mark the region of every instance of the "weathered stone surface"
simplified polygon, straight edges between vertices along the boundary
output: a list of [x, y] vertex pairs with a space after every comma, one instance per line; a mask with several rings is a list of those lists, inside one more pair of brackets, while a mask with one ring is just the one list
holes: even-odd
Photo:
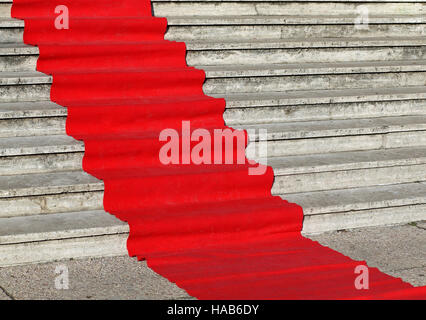
[[97, 179], [81, 170], [76, 171], [54, 172], [49, 173], [31, 174], [4, 176], [0, 176], [0, 198], [30, 196], [38, 195], [55, 194], [70, 192], [78, 192], [103, 190], [103, 182]]
[[[333, 1], [219, 1], [153, 0], [154, 14], [169, 16], [169, 27], [165, 38], [187, 42], [187, 63], [206, 70], [205, 92], [227, 100], [225, 123], [241, 129], [267, 129], [269, 163], [275, 168], [276, 178], [272, 192], [302, 205], [305, 212], [304, 233], [312, 233], [340, 229], [425, 220], [426, 142], [426, 94], [425, 77], [426, 67], [424, 2]], [[0, 253], [3, 266], [73, 258], [120, 255], [125, 253], [128, 227], [102, 210], [103, 183], [81, 171], [84, 144], [65, 135], [66, 109], [50, 102], [51, 77], [35, 71], [38, 48], [22, 44], [24, 21], [9, 18], [11, 0], [0, 0], [0, 65], [0, 220]], [[357, 8], [360, 3], [368, 7], [370, 13], [368, 29], [358, 29], [353, 26]], [[413, 264], [412, 273], [407, 269], [391, 271], [404, 273], [417, 284], [421, 267]], [[81, 295], [80, 289], [67, 296], [34, 289], [40, 296], [69, 298]], [[154, 297], [157, 293], [136, 289], [130, 297]], [[0, 270], [0, 299], [9, 291], [2, 290]], [[251, 141], [248, 152], [259, 144]], [[92, 297], [107, 297], [102, 293]]]
[[63, 134], [61, 135], [44, 136], [24, 137], [20, 137], [0, 138], [0, 156], [34, 155], [35, 154], [61, 153], [66, 152], [79, 152], [84, 151], [84, 145], [83, 143]]
[[[425, 268], [426, 254], [424, 249], [426, 246], [426, 230], [417, 227], [413, 225], [400, 225], [402, 226], [384, 227], [373, 227], [335, 232], [326, 233], [319, 235], [310, 235], [309, 238], [340, 252], [356, 260], [365, 260], [372, 267], [378, 267], [380, 270], [395, 276], [401, 276], [405, 281], [414, 280], [412, 284], [419, 285], [426, 285]], [[410, 269], [417, 269], [414, 274], [409, 272]]]
[[349, 212], [367, 210], [377, 208], [397, 207], [401, 206], [423, 204], [426, 200], [426, 182], [414, 182], [403, 184], [387, 185], [335, 190], [330, 190], [304, 193], [282, 194], [281, 197], [291, 202], [296, 203], [302, 206], [305, 216], [312, 215]]
[[369, 10], [370, 14], [375, 15], [395, 14], [404, 15], [416, 15], [426, 11], [425, 3], [419, 1], [416, 3], [407, 3], [403, 2], [393, 3], [389, 2], [384, 4], [371, 1], [338, 1], [328, 2], [324, 1], [316, 2], [284, 1], [269, 0], [251, 1], [244, 0], [240, 2], [230, 1], [232, 0], [214, 2], [210, 0], [202, 0], [195, 3], [187, 1], [153, 0], [153, 9], [156, 16], [187, 16], [189, 12], [197, 16], [212, 16], [247, 15], [252, 16], [259, 15], [261, 16], [270, 15], [274, 16], [279, 15], [316, 15], [347, 15], [354, 16], [357, 11], [357, 7], [362, 4]]
[[0, 119], [8, 119], [31, 118], [52, 117], [56, 117], [61, 116], [66, 117], [67, 113], [67, 108], [61, 106], [49, 101], [25, 102], [18, 102], [0, 103]]
[[103, 209], [103, 190], [97, 190], [99, 191], [78, 192], [55, 194], [44, 194], [36, 196], [17, 197], [7, 198], [0, 198], [0, 218], [6, 217], [25, 216], [43, 214], [43, 215], [56, 213], [67, 212], [91, 210], [99, 210]]
[[118, 234], [72, 238], [56, 240], [32, 242], [15, 244], [8, 244], [0, 245], [0, 253], [2, 257], [1, 266], [19, 265], [67, 259], [125, 255], [127, 253], [126, 242], [128, 236], [126, 232], [122, 234]]
[[[84, 300], [107, 299], [131, 300], [150, 299], [192, 299], [186, 292], [148, 268], [145, 262], [140, 262], [126, 256], [67, 260], [43, 264], [9, 267], [0, 269], [0, 287], [5, 288], [10, 295], [16, 300], [31, 299], [80, 299]], [[55, 271], [58, 266], [67, 268], [69, 272], [69, 290], [58, 290], [55, 286], [55, 278], [59, 275]], [[0, 299], [9, 297], [2, 295], [0, 288]]]
[[0, 244], [13, 244], [73, 238], [108, 235], [109, 234], [123, 234], [129, 231], [127, 223], [122, 222], [112, 215], [102, 210], [96, 211], [86, 211], [61, 213], [46, 215], [40, 215], [19, 217], [3, 218], [0, 228]]

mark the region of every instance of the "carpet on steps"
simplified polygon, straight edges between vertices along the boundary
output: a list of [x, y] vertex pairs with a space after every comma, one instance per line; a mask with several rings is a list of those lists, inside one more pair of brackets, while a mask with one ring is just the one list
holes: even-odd
[[[227, 130], [223, 118], [226, 101], [203, 95], [204, 72], [187, 66], [185, 60], [186, 49], [184, 44], [164, 40], [167, 19], [152, 17], [150, 0], [65, 0], [60, 2], [70, 10], [69, 29], [55, 29], [57, 0], [13, 0], [12, 17], [25, 20], [24, 43], [39, 46], [40, 52], [37, 69], [53, 76], [50, 100], [68, 108], [67, 134], [85, 143], [84, 170], [105, 182], [104, 209], [129, 224], [128, 252], [140, 260], [146, 259], [149, 267], [199, 299], [409, 299], [426, 297], [425, 287], [415, 288], [374, 268], [369, 268], [369, 289], [357, 289], [355, 285], [359, 275], [354, 270], [360, 265], [365, 266], [365, 261], [356, 261], [302, 236], [303, 213], [301, 207], [271, 195], [274, 174], [269, 166], [263, 175], [249, 175], [249, 169], [258, 166], [247, 160], [221, 165], [228, 151], [235, 155], [246, 149], [247, 132], [231, 131], [243, 144], [224, 145], [208, 153], [208, 148], [196, 149], [202, 142], [213, 143], [206, 138], [216, 130]], [[173, 139], [178, 155], [177, 163], [165, 165], [160, 161], [160, 150]], [[159, 136], [165, 128], [177, 133], [160, 142]], [[195, 149], [204, 162], [200, 165], [188, 154]], [[191, 124], [187, 131], [183, 130], [183, 123]], [[199, 136], [191, 140], [191, 135], [197, 132]]]

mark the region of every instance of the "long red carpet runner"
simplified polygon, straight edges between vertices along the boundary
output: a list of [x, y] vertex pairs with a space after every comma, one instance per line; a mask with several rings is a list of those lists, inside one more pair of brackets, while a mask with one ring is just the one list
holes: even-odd
[[[12, 16], [25, 20], [24, 43], [39, 46], [40, 52], [37, 70], [54, 76], [50, 100], [68, 108], [67, 134], [85, 142], [84, 170], [105, 182], [104, 209], [130, 225], [128, 247], [129, 255], [146, 260], [150, 268], [199, 299], [281, 299], [426, 298], [425, 287], [415, 288], [374, 268], [369, 268], [369, 282], [356, 284], [355, 267], [366, 264], [352, 259], [301, 236], [303, 217], [302, 208], [270, 194], [274, 177], [271, 167], [262, 175], [248, 175], [248, 169], [257, 166], [246, 161], [227, 165], [224, 160], [227, 152], [237, 155], [238, 147], [224, 143], [210, 153], [198, 145], [217, 129], [226, 129], [223, 118], [225, 101], [203, 95], [204, 72], [187, 66], [185, 60], [186, 49], [184, 44], [164, 40], [167, 19], [152, 17], [150, 0], [14, 0]], [[70, 12], [69, 29], [57, 29], [55, 7], [65, 5]], [[160, 159], [160, 151], [173, 164], [165, 165]], [[199, 165], [190, 152], [197, 154], [204, 162]], [[160, 141], [160, 134], [165, 128], [170, 134]], [[235, 132], [236, 136], [245, 136], [245, 132]], [[170, 143], [170, 150], [161, 148]]]

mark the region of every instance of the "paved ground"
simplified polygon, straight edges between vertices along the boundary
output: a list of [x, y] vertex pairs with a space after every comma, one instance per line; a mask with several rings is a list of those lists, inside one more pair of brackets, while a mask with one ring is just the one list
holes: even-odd
[[[127, 257], [113, 257], [78, 260], [70, 260], [51, 263], [0, 268], [0, 298], [27, 299], [117, 299], [185, 299], [191, 298], [184, 291], [149, 269], [144, 262], [139, 262], [135, 259]], [[55, 285], [55, 279], [64, 273], [57, 274], [55, 271], [58, 266], [66, 266], [68, 270], [69, 290], [58, 290]], [[8, 297], [3, 294], [7, 293]]]
[[[171, 299], [192, 299], [185, 292], [152, 271], [143, 263], [127, 257], [111, 257], [94, 259], [72, 260], [42, 264], [0, 268], [0, 299]], [[416, 286], [426, 285], [426, 222], [390, 227], [376, 227], [334, 232], [309, 237], [355, 259], [366, 260], [370, 266], [377, 267], [385, 272], [409, 282]], [[54, 273], [58, 266], [66, 266], [69, 272], [69, 290], [58, 290], [55, 286], [55, 279], [63, 274]]]
[[382, 271], [393, 276], [399, 277], [415, 286], [426, 286], [426, 222], [419, 222], [405, 225], [390, 227], [374, 227], [326, 233], [308, 237], [319, 242], [323, 245], [336, 250], [356, 260], [366, 260], [369, 266], [378, 268]]

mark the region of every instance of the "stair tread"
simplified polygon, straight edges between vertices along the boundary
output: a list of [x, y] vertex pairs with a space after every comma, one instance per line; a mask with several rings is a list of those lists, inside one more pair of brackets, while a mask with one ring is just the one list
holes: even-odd
[[352, 73], [391, 72], [422, 71], [426, 70], [426, 60], [417, 59], [419, 60], [388, 61], [345, 62], [321, 63], [275, 64], [249, 65], [203, 66], [194, 66], [205, 71], [207, 77], [226, 77], [249, 76], [268, 76], [298, 74]]
[[50, 101], [31, 101], [27, 102], [6, 102], [0, 103], [0, 119], [28, 118], [31, 117], [44, 117], [63, 116], [67, 116], [67, 109], [61, 106]]
[[[383, 167], [406, 165], [426, 164], [426, 147], [412, 147], [410, 148], [400, 148], [377, 150], [356, 151], [296, 156], [274, 157], [268, 159], [267, 164], [273, 167], [275, 175], [284, 175], [301, 174], [332, 171], [350, 170]], [[266, 162], [261, 160], [262, 164]]]
[[[168, 26], [189, 25], [261, 25], [298, 24], [353, 24], [356, 14], [352, 15], [255, 15], [257, 16], [249, 15], [246, 16], [242, 15], [234, 16], [230, 15], [224, 16], [168, 16]], [[369, 15], [369, 24], [386, 23], [422, 23], [426, 22], [426, 16], [421, 14], [412, 15], [390, 14], [385, 15]]]
[[22, 55], [35, 54], [39, 54], [39, 51], [38, 47], [34, 46], [27, 45], [23, 43], [0, 43], [0, 55]]
[[333, 38], [303, 38], [277, 39], [241, 41], [229, 40], [224, 40], [218, 39], [214, 41], [210, 40], [190, 40], [185, 42], [188, 50], [221, 50], [244, 49], [259, 49], [263, 50], [270, 49], [301, 48], [316, 48], [320, 47], [324, 48], [331, 47], [357, 47], [380, 46], [421, 46], [426, 45], [426, 38], [421, 36], [416, 37], [371, 37], [361, 38], [357, 37]]
[[224, 97], [227, 103], [227, 108], [266, 106], [305, 104], [349, 102], [388, 100], [422, 99], [426, 98], [426, 86], [412, 86], [410, 87], [374, 88], [339, 89], [335, 90], [307, 90], [280, 92], [239, 93], [210, 94], [215, 97]]
[[11, 85], [32, 84], [48, 84], [52, 83], [52, 76], [40, 72], [34, 71], [20, 71], [16, 72], [0, 72], [0, 85]]
[[9, 28], [24, 27], [24, 21], [22, 20], [6, 17], [0, 17], [0, 28]]
[[1, 218], [0, 229], [0, 245], [40, 241], [65, 239], [70, 238], [87, 237], [123, 233], [128, 233], [128, 227], [127, 223], [121, 221], [112, 215], [102, 210], [91, 211], [71, 212], [40, 215], [5, 218]]
[[316, 137], [333, 136], [350, 135], [376, 134], [392, 132], [426, 130], [426, 115], [408, 116], [388, 117], [361, 119], [335, 120], [330, 120], [291, 122], [254, 124], [239, 126], [241, 125], [234, 125], [235, 128], [251, 130], [256, 132], [248, 132], [251, 138], [257, 138], [260, 129], [267, 129], [267, 138], [272, 140], [279, 139], [313, 138]]
[[81, 170], [75, 171], [65, 171], [46, 173], [23, 174], [19, 175], [0, 176], [0, 197], [16, 197], [59, 193], [70, 192], [98, 191], [103, 189], [103, 182]]
[[336, 212], [343, 212], [359, 210], [365, 210], [375, 208], [413, 205], [426, 203], [426, 182], [411, 183], [391, 185], [367, 187], [347, 189], [309, 192], [279, 195], [284, 199], [297, 204], [303, 207], [305, 215], [325, 214]]
[[84, 143], [64, 134], [64, 135], [33, 136], [23, 137], [12, 137], [0, 138], [0, 156], [10, 156], [36, 154], [56, 153], [67, 152], [80, 152], [84, 151]]
[[[312, 99], [327, 99], [325, 103], [342, 101], [342, 102], [346, 101], [348, 97], [356, 97], [360, 99], [370, 96], [384, 95], [395, 96], [395, 97], [391, 99], [398, 100], [398, 95], [405, 96], [403, 95], [426, 94], [426, 86], [412, 86], [408, 87], [395, 87], [373, 88], [334, 89], [326, 90], [300, 90], [296, 91], [274, 92], [241, 93], [228, 93], [220, 95], [216, 94], [211, 95], [215, 97], [223, 97], [226, 99], [228, 108], [231, 105], [237, 107], [238, 101], [251, 100], [265, 101], [276, 100], [297, 100], [303, 99], [307, 100]], [[293, 101], [289, 102], [292, 103], [296, 103]]]

